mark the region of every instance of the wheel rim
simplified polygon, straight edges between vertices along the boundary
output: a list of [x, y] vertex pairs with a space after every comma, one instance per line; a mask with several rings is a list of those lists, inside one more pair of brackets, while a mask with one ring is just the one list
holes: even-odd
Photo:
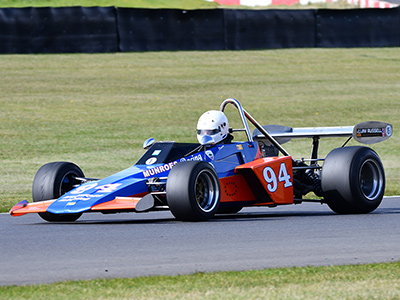
[[75, 178], [80, 176], [71, 170], [70, 172], [66, 173], [62, 179], [59, 191], [59, 196], [63, 195], [74, 188], [78, 183], [79, 185], [79, 181], [75, 180], [77, 179]]
[[218, 202], [219, 193], [215, 179], [213, 175], [207, 170], [203, 170], [197, 175], [196, 179], [195, 190], [195, 195], [196, 201], [200, 209], [205, 212], [209, 212], [213, 210], [216, 206]]
[[383, 177], [381, 169], [375, 160], [369, 159], [362, 164], [360, 171], [360, 187], [363, 194], [368, 200], [372, 201], [376, 199], [380, 196], [383, 185]]

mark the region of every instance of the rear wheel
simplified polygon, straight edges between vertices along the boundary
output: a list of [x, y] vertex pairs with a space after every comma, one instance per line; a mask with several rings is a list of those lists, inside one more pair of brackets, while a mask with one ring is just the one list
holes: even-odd
[[[44, 165], [39, 169], [35, 176], [33, 183], [32, 192], [33, 202], [38, 202], [47, 200], [56, 199], [71, 190], [77, 185], [81, 183], [76, 177], [84, 177], [82, 170], [75, 164], [68, 162], [53, 162]], [[82, 214], [55, 214], [47, 212], [38, 214], [45, 220], [51, 222], [72, 222], [78, 219]]]
[[166, 192], [167, 202], [172, 213], [178, 220], [187, 221], [204, 221], [213, 217], [218, 210], [220, 195], [220, 187], [218, 177], [213, 167], [208, 163], [201, 161], [189, 161], [187, 162], [182, 162], [173, 167], [168, 176], [166, 187]]
[[376, 152], [369, 148], [357, 146], [351, 147], [337, 148], [330, 152], [326, 158], [322, 169], [321, 180], [321, 185], [325, 200], [330, 208], [334, 211], [341, 214], [360, 213], [368, 213], [376, 209], [380, 204], [384, 196], [385, 184], [385, 178], [384, 169], [380, 159]]

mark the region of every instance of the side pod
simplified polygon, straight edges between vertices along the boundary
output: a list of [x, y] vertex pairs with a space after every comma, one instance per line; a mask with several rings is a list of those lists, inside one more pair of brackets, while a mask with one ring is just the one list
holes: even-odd
[[269, 205], [270, 201], [273, 204], [293, 204], [293, 183], [292, 160], [291, 156], [285, 156], [283, 157], [271, 157], [261, 158], [240, 166], [236, 167], [235, 172], [243, 175], [256, 196], [257, 201]]

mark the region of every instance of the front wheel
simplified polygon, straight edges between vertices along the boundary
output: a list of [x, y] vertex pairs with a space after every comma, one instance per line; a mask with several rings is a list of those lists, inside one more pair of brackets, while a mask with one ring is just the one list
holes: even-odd
[[380, 204], [383, 198], [385, 189], [385, 178], [384, 169], [380, 159], [376, 152], [369, 148], [358, 146], [335, 149], [329, 153], [325, 160], [322, 170], [321, 177], [321, 185], [325, 200], [330, 208], [334, 211], [341, 214], [352, 214], [369, 213], [377, 208]]
[[[80, 181], [75, 178], [80, 177], [84, 177], [82, 170], [75, 164], [68, 162], [54, 162], [43, 165], [36, 174], [33, 182], [32, 191], [33, 202], [38, 202], [48, 200], [56, 199], [71, 190], [77, 185], [81, 183]], [[55, 214], [48, 212], [42, 212], [44, 213], [39, 213], [40, 217], [45, 220], [51, 222], [72, 222], [78, 219], [82, 214]]]
[[218, 210], [220, 197], [220, 186], [218, 177], [213, 167], [208, 163], [201, 161], [190, 161], [179, 163], [173, 167], [168, 176], [166, 187], [166, 193], [167, 202], [172, 213], [178, 220], [187, 221], [204, 221], [213, 217]]

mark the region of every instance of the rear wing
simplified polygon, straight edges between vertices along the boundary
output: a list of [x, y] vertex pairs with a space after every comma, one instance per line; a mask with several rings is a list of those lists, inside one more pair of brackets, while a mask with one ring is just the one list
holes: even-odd
[[[293, 139], [302, 138], [315, 138], [338, 137], [344, 137], [353, 138], [357, 141], [364, 144], [371, 144], [381, 142], [391, 137], [393, 129], [391, 124], [383, 122], [371, 121], [366, 121], [353, 126], [331, 127], [317, 127], [295, 128], [279, 125], [268, 125], [263, 127], [278, 143], [283, 144]], [[257, 141], [262, 141], [267, 144], [270, 144], [269, 139], [256, 128], [253, 132], [253, 139]]]
[[[239, 129], [231, 129], [231, 132], [240, 131], [245, 131], [249, 142], [257, 141], [261, 141], [266, 145], [272, 145], [281, 153], [285, 156], [291, 155], [283, 148], [282, 144], [289, 141], [293, 138], [313, 138], [312, 154], [311, 158], [316, 160], [318, 149], [318, 140], [322, 137], [349, 137], [344, 145], [352, 138], [364, 144], [371, 144], [383, 141], [389, 138], [392, 134], [392, 125], [388, 123], [371, 121], [360, 123], [354, 126], [338, 127], [326, 127], [304, 128], [294, 128], [278, 125], [272, 125], [262, 126], [242, 107], [238, 100], [232, 98], [228, 98], [222, 102], [220, 109], [223, 113], [228, 103], [236, 107], [243, 124], [243, 128]], [[248, 119], [256, 129], [251, 133], [247, 123]]]

